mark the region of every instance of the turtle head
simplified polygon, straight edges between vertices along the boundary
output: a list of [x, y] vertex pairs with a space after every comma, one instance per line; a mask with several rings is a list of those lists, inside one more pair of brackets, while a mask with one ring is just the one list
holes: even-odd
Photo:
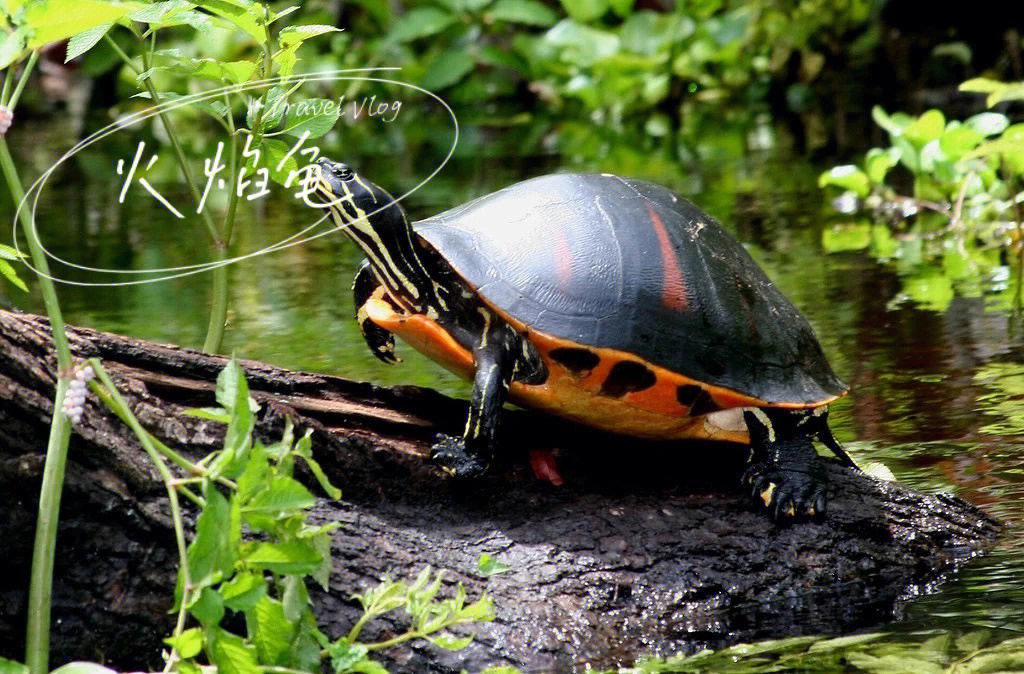
[[364, 178], [348, 165], [322, 157], [316, 164], [319, 174], [317, 189], [315, 193], [321, 203], [335, 214], [334, 220], [340, 225], [355, 225], [360, 219], [368, 219], [371, 224], [384, 225], [387, 220], [397, 218], [404, 220], [404, 211], [391, 195], [374, 183]]
[[328, 210], [337, 227], [350, 237], [366, 254], [378, 275], [387, 284], [393, 295], [405, 298], [411, 306], [419, 306], [431, 287], [431, 281], [421, 259], [422, 247], [412, 229], [404, 208], [385, 190], [363, 177], [348, 165], [322, 157], [316, 164], [319, 175], [313, 197]]

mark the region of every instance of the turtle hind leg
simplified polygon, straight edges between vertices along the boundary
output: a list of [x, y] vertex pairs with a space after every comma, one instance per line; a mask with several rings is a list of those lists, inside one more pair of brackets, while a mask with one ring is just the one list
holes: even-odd
[[744, 416], [750, 435], [753, 452], [752, 462], [744, 474], [743, 483], [751, 485], [754, 496], [762, 501], [775, 521], [808, 517], [815, 518], [823, 516], [826, 506], [826, 485], [822, 468], [813, 445], [814, 435], [798, 423], [801, 413], [765, 408], [745, 411]]
[[395, 353], [395, 341], [393, 335], [370, 320], [364, 305], [382, 286], [367, 260], [363, 260], [355, 275], [352, 288], [354, 296], [354, 302], [357, 309], [356, 318], [365, 342], [374, 356], [390, 365], [402, 361]]

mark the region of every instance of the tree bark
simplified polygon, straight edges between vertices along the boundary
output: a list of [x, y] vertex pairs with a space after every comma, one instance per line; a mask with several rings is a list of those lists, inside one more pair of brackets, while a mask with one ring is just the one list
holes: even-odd
[[[949, 496], [926, 495], [826, 462], [832, 500], [825, 520], [777, 527], [738, 486], [747, 448], [709, 443], [656, 444], [599, 433], [535, 413], [508, 409], [502, 422], [506, 447], [501, 464], [476, 485], [455, 485], [425, 459], [436, 432], [460, 433], [466, 404], [414, 386], [388, 389], [319, 374], [291, 372], [262, 363], [242, 361], [254, 396], [261, 403], [256, 434], [267, 440], [278, 439], [286, 416], [300, 429], [313, 428], [315, 456], [344, 495], [341, 500], [320, 499], [315, 518], [342, 523], [333, 540], [334, 566], [329, 592], [313, 592], [322, 626], [332, 637], [347, 631], [360, 613], [351, 595], [383, 577], [411, 577], [426, 565], [447, 570], [448, 587], [463, 581], [471, 598], [487, 591], [499, 613], [495, 622], [475, 628], [476, 640], [464, 651], [448, 652], [423, 644], [398, 647], [384, 655], [392, 672], [456, 671], [503, 663], [547, 671], [585, 663], [603, 666], [632, 662], [641, 653], [669, 654], [763, 638], [815, 633], [834, 634], [878, 625], [899, 616], [904, 603], [986, 549], [1000, 525], [977, 508]], [[57, 556], [53, 663], [84, 657], [134, 669], [158, 665], [162, 636], [168, 635], [176, 559], [165, 500], [154, 470], [125, 426], [90, 399], [72, 440]], [[48, 323], [39, 317], [0, 311], [0, 494], [0, 539], [7, 559], [0, 582], [0, 656], [19, 658], [38, 487], [55, 379], [55, 363]], [[69, 329], [77, 357], [100, 357], [144, 425], [170, 445], [196, 458], [218, 446], [224, 431], [215, 423], [181, 415], [186, 408], [213, 404], [214, 381], [227, 359], [86, 329]], [[532, 478], [526, 457], [530, 450], [554, 450], [567, 484], [557, 488]], [[509, 565], [511, 571], [485, 579], [476, 574], [477, 558], [485, 551]], [[368, 636], [382, 638], [404, 627], [400, 616], [370, 624]]]

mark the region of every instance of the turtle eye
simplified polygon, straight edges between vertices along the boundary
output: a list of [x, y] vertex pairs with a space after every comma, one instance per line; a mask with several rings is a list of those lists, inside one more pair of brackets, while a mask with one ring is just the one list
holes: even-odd
[[342, 180], [349, 180], [354, 176], [353, 172], [346, 164], [335, 164], [331, 170], [334, 176]]

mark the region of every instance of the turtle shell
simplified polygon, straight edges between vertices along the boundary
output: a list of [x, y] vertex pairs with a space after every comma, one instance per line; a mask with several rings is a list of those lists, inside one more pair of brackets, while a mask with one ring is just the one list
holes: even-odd
[[746, 251], [719, 223], [686, 199], [659, 185], [607, 174], [555, 174], [527, 180], [414, 224], [415, 231], [449, 263], [491, 306], [525, 326], [571, 344], [620, 350], [689, 378], [780, 406], [817, 406], [844, 394], [848, 387], [835, 376], [807, 320], [774, 285]]

